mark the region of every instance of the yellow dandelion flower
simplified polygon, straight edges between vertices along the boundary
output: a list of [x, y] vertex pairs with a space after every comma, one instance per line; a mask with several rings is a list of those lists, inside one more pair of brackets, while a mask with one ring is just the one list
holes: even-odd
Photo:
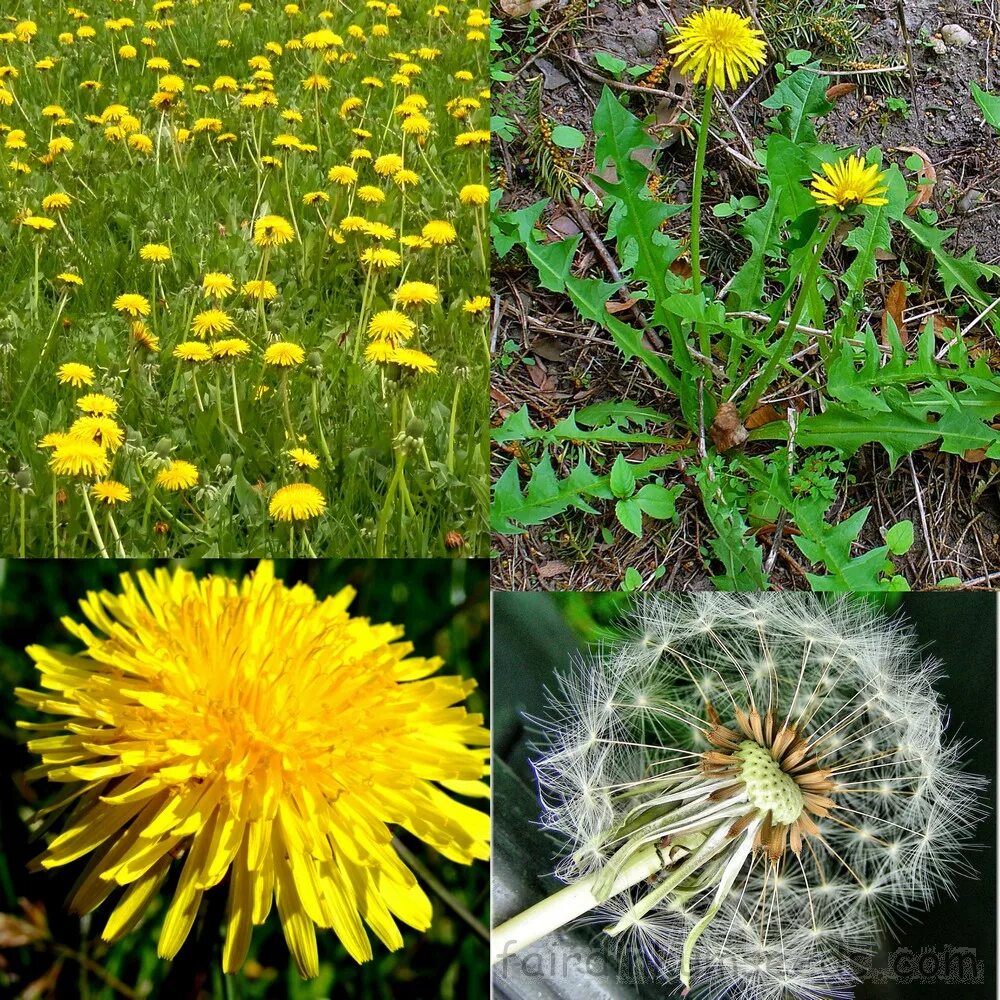
[[762, 33], [753, 27], [751, 20], [727, 8], [706, 8], [690, 15], [678, 26], [668, 51], [674, 56], [676, 69], [698, 83], [704, 78], [706, 86], [720, 89], [735, 88], [764, 66], [766, 48]]
[[90, 393], [79, 397], [76, 402], [77, 408], [88, 414], [96, 416], [112, 416], [118, 411], [118, 405], [115, 400], [106, 395], [98, 393]]
[[227, 274], [218, 272], [209, 272], [204, 275], [202, 282], [202, 288], [204, 297], [222, 301], [235, 291], [235, 285], [231, 276]]
[[293, 464], [301, 469], [316, 470], [319, 466], [319, 459], [317, 455], [307, 449], [296, 447], [288, 450], [287, 453], [291, 459]]
[[110, 461], [105, 450], [100, 444], [88, 439], [69, 437], [55, 447], [49, 461], [49, 466], [56, 475], [91, 477], [101, 477], [106, 475], [110, 468]]
[[241, 289], [242, 293], [248, 297], [262, 301], [269, 301], [274, 299], [277, 295], [277, 288], [270, 280], [264, 280], [254, 279], [245, 282]]
[[70, 440], [70, 434], [61, 431], [47, 433], [38, 443], [39, 449], [55, 448], [64, 443]]
[[218, 359], [235, 359], [247, 356], [250, 352], [250, 344], [243, 340], [238, 338], [232, 338], [215, 341], [211, 346], [212, 356]]
[[45, 212], [57, 212], [68, 208], [72, 201], [72, 199], [69, 195], [62, 192], [58, 192], [45, 196], [42, 201], [42, 207]]
[[254, 228], [254, 242], [261, 247], [275, 247], [283, 245], [293, 240], [295, 235], [292, 225], [282, 217], [277, 215], [267, 215], [256, 221]]
[[402, 259], [398, 252], [385, 248], [378, 247], [366, 249], [360, 256], [360, 260], [365, 264], [377, 270], [383, 270], [400, 266]]
[[95, 499], [104, 503], [110, 507], [120, 503], [128, 503], [131, 499], [131, 491], [123, 484], [114, 480], [102, 480], [92, 484], [91, 493]]
[[458, 134], [455, 138], [454, 143], [457, 148], [473, 148], [479, 146], [485, 146], [489, 144], [491, 140], [491, 132], [488, 130], [475, 130]]
[[344, 186], [349, 186], [357, 181], [358, 177], [357, 171], [352, 167], [348, 165], [336, 165], [329, 168], [327, 175], [327, 179], [332, 183]]
[[70, 272], [61, 272], [56, 277], [57, 280], [68, 286], [78, 287], [82, 287], [84, 283], [83, 279], [77, 274]]
[[441, 246], [449, 244], [455, 241], [457, 234], [453, 225], [449, 222], [442, 220], [430, 220], [422, 228], [422, 236], [436, 246]]
[[89, 366], [81, 363], [67, 362], [60, 366], [56, 373], [58, 382], [64, 385], [68, 384], [75, 388], [80, 388], [91, 385], [94, 380], [94, 370]]
[[212, 356], [211, 350], [206, 344], [196, 341], [179, 343], [173, 350], [173, 355], [182, 361], [203, 362], [210, 360]]
[[462, 307], [464, 312], [468, 314], [475, 315], [486, 312], [490, 305], [490, 298], [485, 295], [473, 297], [465, 302]]
[[357, 962], [373, 957], [365, 921], [389, 949], [402, 946], [395, 918], [423, 931], [431, 925], [432, 904], [389, 840], [391, 824], [407, 829], [458, 864], [488, 859], [488, 815], [452, 797], [456, 794], [484, 796], [488, 733], [463, 703], [476, 684], [459, 676], [439, 675], [442, 659], [414, 657], [401, 627], [350, 615], [353, 588], [321, 596], [305, 585], [286, 586], [263, 561], [241, 580], [165, 568], [121, 576], [121, 593], [92, 592], [80, 606], [88, 622], [62, 621], [84, 648], [74, 655], [37, 645], [27, 648], [43, 679], [38, 690], [19, 688], [16, 696], [28, 707], [66, 718], [66, 734], [56, 736], [52, 723], [42, 723], [28, 749], [41, 756], [40, 772], [81, 795], [69, 827], [52, 840], [39, 861], [46, 870], [89, 856], [89, 865], [68, 905], [75, 912], [90, 911], [118, 885], [127, 886], [102, 931], [104, 941], [115, 941], [130, 930], [176, 861], [181, 872], [159, 936], [158, 953], [167, 960], [176, 955], [195, 922], [204, 891], [229, 893], [222, 970], [236, 973], [245, 960], [253, 925], [263, 923], [275, 903], [286, 940], [302, 976], [318, 975], [316, 926], [331, 927]]
[[385, 242], [396, 239], [396, 230], [387, 224], [379, 221], [371, 221], [365, 220], [363, 230], [366, 234], [379, 241]]
[[169, 247], [161, 244], [149, 243], [140, 248], [139, 253], [140, 258], [145, 261], [156, 264], [164, 263], [170, 260], [172, 255]]
[[269, 505], [269, 515], [274, 519], [280, 521], [292, 521], [308, 519], [319, 515], [326, 508], [326, 500], [319, 489], [309, 483], [294, 483], [279, 488], [271, 499]]
[[814, 173], [810, 189], [813, 198], [820, 205], [838, 208], [842, 211], [859, 204], [878, 206], [887, 205], [887, 200], [883, 195], [887, 192], [886, 174], [880, 171], [877, 164], [866, 164], [864, 159], [859, 155], [844, 157], [835, 164], [821, 163], [823, 174]]
[[392, 153], [379, 156], [374, 160], [373, 167], [376, 173], [381, 176], [390, 177], [404, 167], [404, 162], [402, 157], [397, 154]]
[[168, 466], [158, 472], [155, 480], [156, 484], [172, 491], [179, 491], [191, 488], [196, 485], [199, 479], [199, 473], [197, 467], [188, 461], [178, 459], [170, 462]]
[[419, 175], [414, 171], [410, 169], [401, 169], [393, 175], [392, 180], [398, 187], [403, 188], [416, 185], [419, 181]]
[[150, 305], [148, 300], [142, 295], [134, 293], [125, 293], [116, 298], [113, 305], [116, 310], [132, 317], [144, 317], [149, 315], [150, 311]]
[[[396, 364], [421, 373], [435, 373], [438, 369], [438, 365], [435, 359], [418, 350], [401, 347], [393, 347], [378, 358], [370, 357], [369, 360], [376, 360], [382, 363]], [[374, 341], [368, 347], [372, 347], [380, 342]]]
[[69, 436], [74, 439], [90, 440], [100, 445], [112, 453], [118, 450], [124, 440], [124, 431], [110, 416], [94, 415], [85, 415], [76, 419], [69, 429]]
[[385, 193], [377, 187], [370, 185], [364, 185], [358, 188], [357, 193], [359, 200], [366, 203], [376, 205], [381, 204], [385, 201], [386, 197]]
[[490, 192], [487, 186], [480, 184], [467, 184], [460, 189], [459, 198], [462, 204], [470, 206], [481, 206], [488, 203]]
[[395, 304], [407, 307], [413, 307], [428, 304], [435, 304], [441, 299], [438, 290], [432, 283], [418, 281], [409, 281], [401, 284], [395, 292], [394, 298]]
[[36, 232], [41, 232], [50, 231], [55, 228], [56, 224], [53, 220], [45, 217], [29, 215], [20, 220], [20, 224]]
[[266, 364], [283, 367], [289, 367], [301, 364], [305, 359], [304, 349], [298, 344], [287, 342], [278, 342], [270, 345], [265, 350], [263, 359]]
[[234, 329], [235, 323], [225, 311], [215, 308], [199, 312], [192, 320], [192, 330], [196, 336], [204, 339], [207, 336], [214, 336]]
[[384, 310], [374, 314], [368, 324], [367, 333], [370, 338], [389, 342], [396, 346], [412, 337], [416, 329], [414, 322], [403, 313], [395, 310]]
[[326, 191], [311, 191], [303, 195], [302, 200], [304, 204], [311, 206], [323, 203], [329, 202], [330, 198]]

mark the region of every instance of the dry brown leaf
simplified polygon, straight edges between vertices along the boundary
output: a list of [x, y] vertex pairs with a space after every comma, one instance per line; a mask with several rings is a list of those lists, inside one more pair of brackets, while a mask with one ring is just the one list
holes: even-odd
[[747, 431], [740, 419], [736, 406], [731, 402], [725, 402], [718, 409], [709, 431], [709, 435], [717, 450], [722, 454], [742, 444], [747, 438]]
[[548, 361], [557, 362], [562, 360], [563, 350], [563, 346], [561, 342], [553, 337], [545, 335], [537, 335], [531, 342], [530, 349], [533, 354]]
[[841, 83], [830, 86], [825, 92], [825, 96], [828, 101], [832, 101], [844, 96], [855, 93], [858, 88], [856, 84], [850, 83]]
[[770, 404], [766, 404], [758, 407], [749, 414], [745, 422], [745, 427], [747, 432], [769, 423], [784, 420], [783, 416], [775, 407]]
[[536, 574], [540, 579], [550, 579], [568, 572], [571, 567], [565, 563], [557, 560], [553, 560], [543, 564], [537, 569]]
[[541, 393], [548, 394], [552, 394], [556, 388], [556, 382], [548, 372], [546, 368], [539, 360], [533, 365], [527, 365], [526, 367], [530, 378], [534, 385]]
[[888, 318], [891, 317], [895, 323], [901, 341], [905, 349], [908, 343], [908, 338], [903, 319], [903, 315], [906, 299], [906, 287], [903, 281], [897, 280], [893, 284], [886, 296], [884, 309], [881, 321], [881, 341], [884, 346], [889, 346], [888, 327]]
[[669, 267], [670, 272], [674, 275], [683, 279], [687, 279], [691, 278], [693, 272], [690, 262], [682, 260], [675, 260]]
[[917, 175], [918, 186], [913, 198], [906, 209], [906, 214], [913, 215], [919, 206], [930, 201], [934, 185], [937, 179], [935, 168], [928, 154], [918, 147], [900, 146], [897, 151], [916, 155], [922, 160], [922, 165]]
[[962, 457], [965, 462], [972, 464], [976, 464], [983, 461], [986, 456], [986, 449], [980, 448], [975, 449], [968, 449], [963, 453]]
[[607, 312], [613, 315], [631, 308], [635, 305], [637, 300], [630, 298], [623, 302], [616, 300], [611, 300], [607, 301], [605, 307]]

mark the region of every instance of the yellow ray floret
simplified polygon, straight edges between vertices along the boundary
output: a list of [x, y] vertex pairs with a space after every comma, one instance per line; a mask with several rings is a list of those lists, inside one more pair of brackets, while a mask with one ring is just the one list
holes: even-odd
[[697, 83], [705, 80], [706, 85], [719, 89], [735, 88], [759, 70], [764, 64], [766, 47], [761, 32], [752, 27], [751, 20], [727, 8], [706, 8], [691, 15], [679, 25], [669, 51], [674, 56], [676, 69]]
[[877, 164], [866, 164], [863, 158], [859, 155], [846, 157], [834, 164], [821, 163], [823, 174], [814, 173], [810, 189], [812, 196], [818, 204], [843, 210], [858, 204], [881, 206], [887, 204], [886, 193], [885, 173], [880, 171]]
[[435, 676], [443, 661], [414, 657], [399, 627], [350, 616], [351, 588], [323, 599], [303, 583], [287, 587], [266, 561], [242, 580], [164, 569], [121, 576], [121, 594], [90, 592], [80, 605], [87, 622], [64, 618], [63, 625], [85, 648], [75, 655], [36, 645], [28, 648], [42, 676], [40, 690], [17, 689], [21, 702], [43, 712], [66, 717], [65, 732], [53, 734], [52, 723], [21, 723], [40, 732], [28, 745], [42, 760], [32, 773], [71, 786], [56, 811], [69, 811], [62, 828], [33, 866], [51, 868], [91, 856], [69, 904], [75, 912], [88, 912], [119, 892], [101, 936], [111, 942], [135, 928], [177, 859], [181, 872], [161, 929], [158, 954], [172, 959], [193, 927], [203, 894], [229, 878], [224, 970], [232, 974], [244, 964], [253, 925], [264, 923], [274, 903], [290, 950], [303, 977], [318, 973], [316, 927], [331, 928], [359, 963], [373, 957], [369, 929], [390, 950], [403, 946], [397, 920], [423, 931], [431, 922], [431, 903], [392, 845], [393, 828], [401, 826], [459, 864], [488, 858], [489, 816], [453, 797], [484, 796], [488, 733], [463, 704], [475, 683], [457, 676]]

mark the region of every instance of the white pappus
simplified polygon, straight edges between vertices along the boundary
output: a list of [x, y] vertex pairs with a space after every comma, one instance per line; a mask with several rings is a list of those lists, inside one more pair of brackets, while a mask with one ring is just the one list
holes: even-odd
[[861, 963], [877, 948], [880, 933], [951, 890], [958, 875], [975, 875], [963, 855], [982, 816], [985, 779], [960, 770], [965, 745], [946, 737], [947, 713], [933, 686], [940, 666], [919, 654], [911, 628], [863, 600], [782, 594], [650, 596], [635, 603], [623, 641], [609, 644], [559, 677], [542, 730], [535, 764], [547, 828], [566, 844], [555, 872], [568, 887], [493, 930], [494, 959], [512, 954], [564, 923], [581, 916], [610, 935], [633, 974], [715, 998], [765, 1000], [851, 997]]

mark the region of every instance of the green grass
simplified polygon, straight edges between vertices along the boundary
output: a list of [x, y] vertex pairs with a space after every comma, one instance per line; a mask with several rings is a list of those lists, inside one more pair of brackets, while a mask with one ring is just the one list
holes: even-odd
[[[305, 477], [324, 493], [327, 509], [297, 532], [295, 553], [426, 556], [445, 553], [444, 535], [459, 532], [467, 554], [485, 553], [488, 364], [484, 313], [470, 315], [462, 306], [489, 290], [483, 245], [484, 210], [460, 203], [459, 189], [486, 178], [482, 146], [455, 147], [458, 134], [488, 127], [486, 42], [466, 39], [468, 6], [457, 4], [441, 19], [428, 16], [427, 5], [406, 3], [398, 19], [359, 5], [331, 4], [327, 21], [312, 2], [290, 17], [278, 0], [260, 0], [245, 14], [235, 2], [178, 3], [156, 31], [143, 24], [154, 16], [152, 0], [115, 4], [136, 26], [111, 31], [95, 10], [88, 21], [74, 20], [63, 5], [16, 3], [0, 35], [27, 17], [37, 21], [38, 33], [30, 42], [0, 41], [0, 65], [18, 70], [4, 78], [14, 103], [0, 109], [1, 131], [23, 130], [26, 148], [5, 148], [0, 162], [0, 403], [5, 497], [0, 497], [0, 551], [11, 554], [78, 556], [100, 554], [229, 556], [291, 553], [291, 532], [268, 517], [268, 501], [278, 487]], [[114, 397], [127, 441], [112, 457], [110, 476], [130, 487], [132, 500], [90, 521], [83, 496], [92, 479], [64, 476], [54, 482], [41, 436], [66, 429], [79, 414], [75, 399], [85, 390]], [[392, 306], [394, 290], [403, 279], [437, 284], [441, 301], [409, 312], [418, 328], [408, 344], [437, 361], [433, 374], [365, 361], [367, 317]], [[201, 280], [209, 270], [231, 274], [237, 291], [222, 304], [251, 350], [243, 360], [177, 364], [172, 348], [191, 339], [193, 315], [216, 304], [203, 298]], [[355, 186], [330, 183], [326, 172], [361, 146], [378, 155], [401, 152], [420, 182], [402, 189], [361, 159]], [[394, 228], [384, 247], [402, 252], [402, 265], [370, 276], [359, 255], [376, 242], [364, 233], [339, 232], [340, 220], [350, 213]], [[240, 107], [241, 96], [211, 89], [220, 75], [261, 91], [268, 83], [248, 61], [266, 54], [278, 106], [258, 111]], [[148, 156], [106, 136], [108, 122], [88, 121], [116, 103], [125, 106], [154, 146]], [[153, 305], [146, 323], [159, 343], [158, 353], [140, 347], [113, 303], [123, 292], [144, 295]], [[294, 222], [298, 236], [287, 245], [263, 252], [252, 240], [254, 221], [271, 212]], [[158, 471], [173, 457], [193, 462], [199, 468], [199, 485], [180, 494], [152, 486]], [[145, 65], [151, 57], [164, 57], [185, 85], [179, 100], [163, 114], [149, 104], [164, 76]], [[306, 361], [288, 371], [286, 408], [282, 375], [262, 361], [264, 347], [278, 339], [302, 346]], [[408, 94], [426, 98], [430, 130], [424, 144], [402, 132], [399, 104]], [[425, 249], [401, 247], [399, 235], [418, 235], [429, 220], [448, 220], [458, 232], [454, 243]], [[58, 384], [56, 370], [68, 361], [92, 367], [95, 381], [87, 390]], [[263, 309], [240, 293], [241, 285], [265, 272], [279, 292]], [[343, 40], [326, 53], [287, 45], [325, 27]], [[320, 468], [299, 472], [286, 454], [293, 443], [317, 454]], [[173, 256], [161, 266], [141, 261], [138, 250], [148, 242], [167, 245]], [[64, 134], [75, 144], [48, 166], [41, 162], [51, 138]], [[57, 227], [40, 235], [18, 222], [27, 213], [55, 218]], [[61, 214], [42, 212], [42, 198], [59, 191], [74, 199]], [[391, 80], [404, 56], [419, 68], [408, 88]], [[301, 82], [318, 72], [331, 82], [317, 102]], [[282, 150], [272, 139], [290, 133], [316, 151]], [[204, 117], [221, 119], [221, 132], [182, 132]], [[382, 190], [385, 202], [367, 205], [356, 194], [365, 184]], [[63, 108], [68, 124], [59, 126], [41, 112], [51, 104]], [[59, 36], [91, 26], [96, 36], [66, 44]], [[479, 103], [462, 120], [451, 114], [459, 98]], [[83, 287], [67, 291], [56, 275], [78, 273]], [[340, 103], [353, 95], [364, 103], [342, 120]], [[303, 195], [323, 191], [330, 201], [307, 207]], [[138, 49], [134, 60], [119, 55], [125, 43]], [[362, 85], [365, 76], [378, 77], [384, 87]], [[280, 168], [261, 165], [269, 155], [281, 160]]]
[[[25, 782], [24, 771], [35, 763], [14, 723], [32, 714], [18, 705], [12, 693], [15, 686], [37, 686], [38, 674], [23, 648], [31, 642], [74, 651], [80, 647], [59, 624], [60, 615], [78, 615], [77, 602], [89, 589], [118, 589], [117, 574], [151, 565], [149, 561], [0, 561], [0, 756], [4, 762], [0, 785], [0, 924], [4, 913], [23, 918], [19, 896], [44, 909], [50, 934], [37, 944], [4, 949], [0, 994], [13, 996], [51, 969], [62, 955], [57, 994], [97, 1000], [118, 1000], [128, 994], [108, 983], [108, 974], [141, 996], [193, 996], [196, 976], [206, 975], [202, 988], [215, 998], [330, 997], [389, 998], [402, 995], [445, 1000], [482, 995], [488, 976], [487, 944], [462, 921], [445, 897], [427, 889], [435, 910], [431, 928], [424, 935], [403, 927], [404, 948], [391, 953], [375, 941], [373, 961], [360, 966], [350, 959], [332, 931], [317, 931], [321, 972], [316, 980], [302, 981], [288, 953], [276, 911], [254, 932], [246, 966], [240, 974], [225, 978], [218, 972], [226, 919], [213, 906], [213, 895], [225, 902], [225, 886], [207, 894], [191, 935], [172, 964], [156, 958], [157, 937], [175, 882], [167, 881], [138, 929], [110, 947], [100, 941], [100, 931], [112, 907], [109, 903], [82, 919], [66, 911], [65, 900], [86, 859], [46, 873], [28, 873], [26, 863], [43, 849], [38, 842], [29, 843], [28, 821], [32, 811], [45, 803], [55, 791], [54, 784]], [[418, 654], [445, 657], [447, 671], [476, 679], [481, 685], [466, 702], [471, 712], [488, 712], [489, 586], [487, 563], [472, 560], [348, 561], [277, 562], [276, 573], [287, 582], [305, 581], [323, 597], [349, 584], [358, 590], [352, 612], [403, 625]], [[488, 925], [488, 866], [452, 864], [415, 838], [401, 834], [403, 842], [452, 896], [484, 926]], [[195, 572], [239, 576], [252, 568], [253, 560], [222, 560], [206, 563], [186, 562]]]

